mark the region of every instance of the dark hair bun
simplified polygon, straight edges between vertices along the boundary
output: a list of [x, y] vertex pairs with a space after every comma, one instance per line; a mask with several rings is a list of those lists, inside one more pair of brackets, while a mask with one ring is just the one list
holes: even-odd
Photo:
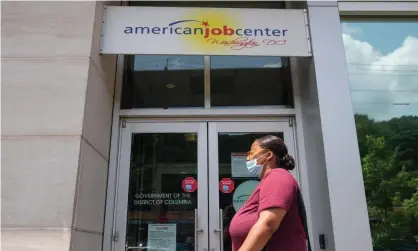
[[290, 155], [288, 154], [288, 150], [283, 140], [280, 138], [276, 136], [271, 135], [267, 135], [262, 137], [257, 140], [262, 148], [269, 150], [276, 156], [276, 159], [278, 167], [288, 170], [293, 170], [295, 167], [295, 162], [294, 158]]
[[280, 166], [287, 170], [293, 170], [295, 167], [295, 162], [294, 158], [291, 155], [287, 154], [284, 157], [278, 161]]

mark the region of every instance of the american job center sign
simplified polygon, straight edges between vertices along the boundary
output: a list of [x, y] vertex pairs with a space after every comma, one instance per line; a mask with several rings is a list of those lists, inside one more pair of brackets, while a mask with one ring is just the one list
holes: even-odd
[[311, 56], [309, 36], [309, 29], [305, 10], [301, 9], [239, 9], [217, 8], [181, 8], [149, 7], [122, 7], [110, 6], [105, 8], [102, 27], [101, 54], [163, 54], [186, 55], [221, 55], [276, 56]]

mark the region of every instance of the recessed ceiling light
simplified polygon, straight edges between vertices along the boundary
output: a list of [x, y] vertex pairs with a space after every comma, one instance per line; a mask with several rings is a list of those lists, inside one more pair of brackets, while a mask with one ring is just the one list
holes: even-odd
[[176, 85], [174, 84], [166, 84], [165, 87], [169, 89], [172, 89], [176, 87]]

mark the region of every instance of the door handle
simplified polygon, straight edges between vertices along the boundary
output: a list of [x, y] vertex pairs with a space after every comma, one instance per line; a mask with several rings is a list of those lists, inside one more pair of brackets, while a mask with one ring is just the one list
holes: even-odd
[[130, 246], [126, 247], [125, 251], [134, 250], [141, 250], [145, 248], [146, 247], [138, 246]]
[[201, 233], [205, 230], [198, 228], [198, 209], [195, 209], [195, 228], [196, 234], [197, 234]]
[[223, 211], [221, 208], [219, 211], [219, 229], [214, 229], [215, 234], [216, 233], [219, 233], [220, 237], [220, 251], [223, 251], [224, 249], [224, 247], [223, 238], [224, 240], [223, 231], [224, 233], [223, 228]]
[[194, 244], [195, 248], [195, 251], [196, 251], [200, 250], [198, 248], [198, 234], [202, 233], [205, 231], [202, 229], [198, 228], [198, 209], [195, 209], [195, 246]]

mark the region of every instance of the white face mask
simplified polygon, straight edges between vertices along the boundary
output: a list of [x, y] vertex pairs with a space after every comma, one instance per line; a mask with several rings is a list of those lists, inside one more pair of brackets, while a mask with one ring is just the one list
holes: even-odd
[[247, 161], [246, 164], [248, 171], [254, 176], [252, 177], [256, 177], [260, 178], [261, 174], [262, 174], [263, 168], [265, 164], [265, 162], [263, 165], [259, 165], [257, 162], [258, 160], [267, 154], [268, 153], [266, 153], [259, 157], [259, 158]]

